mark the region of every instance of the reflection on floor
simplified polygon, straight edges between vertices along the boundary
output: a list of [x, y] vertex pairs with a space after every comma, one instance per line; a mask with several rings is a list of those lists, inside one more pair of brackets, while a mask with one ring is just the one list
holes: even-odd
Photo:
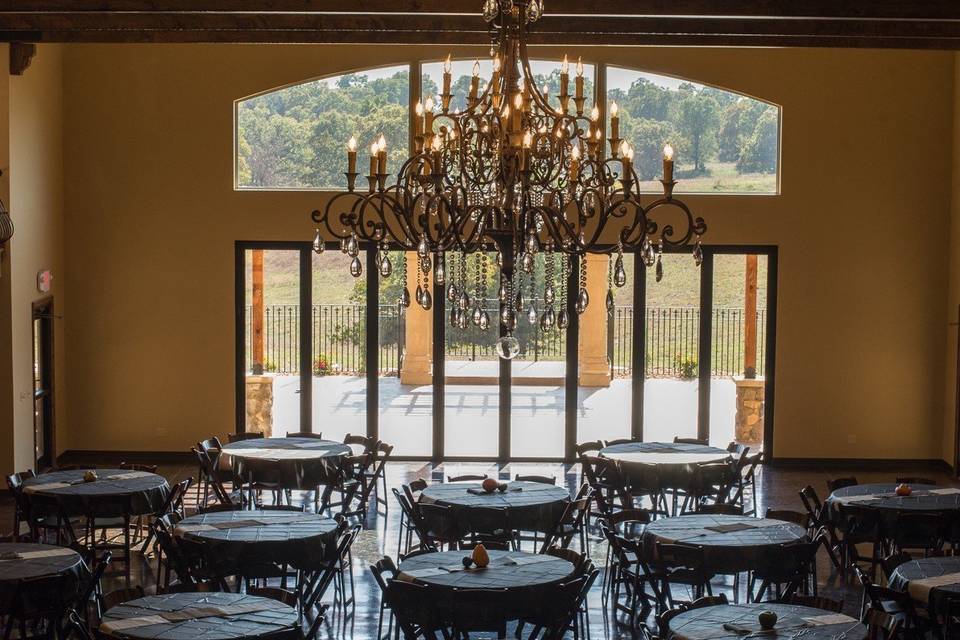
[[[379, 603], [379, 593], [367, 567], [385, 554], [396, 558], [399, 509], [390, 496], [387, 514], [370, 512], [355, 547], [353, 572], [356, 578], [357, 600], [354, 609], [332, 611], [321, 637], [366, 640], [375, 638]], [[758, 475], [758, 510], [761, 514], [768, 508], [801, 509], [797, 491], [807, 484], [813, 485], [821, 495], [825, 495], [825, 481], [832, 477], [855, 475], [862, 482], [891, 481], [895, 474], [932, 476], [943, 486], [958, 486], [947, 474], [919, 465], [915, 467], [900, 466], [883, 471], [848, 468], [813, 467], [806, 469], [765, 468]], [[544, 464], [512, 464], [501, 467], [493, 463], [445, 464], [436, 466], [425, 463], [390, 463], [387, 468], [388, 486], [396, 486], [417, 478], [439, 483], [445, 476], [466, 473], [483, 473], [503, 479], [513, 478], [517, 473], [553, 476], [570, 490], [575, 490], [581, 480], [578, 465]], [[817, 565], [821, 595], [844, 599], [844, 611], [856, 616], [860, 605], [860, 589], [845, 581], [833, 571], [822, 551]], [[591, 638], [633, 638], [630, 630], [611, 617], [602, 605], [598, 581], [588, 600]], [[131, 583], [144, 585], [151, 592], [155, 577], [153, 563], [149, 560], [134, 562]], [[12, 504], [8, 495], [0, 499], [0, 530], [8, 534], [12, 516]], [[172, 481], [196, 474], [195, 467], [166, 465], [160, 469]], [[596, 538], [590, 543], [593, 560], [602, 566], [606, 547]], [[121, 576], [108, 575], [105, 586], [108, 591], [127, 585]], [[716, 591], [729, 593], [729, 584], [718, 583]]]
[[[446, 455], [496, 456], [499, 395], [498, 386], [477, 384], [448, 384], [445, 389]], [[512, 455], [519, 457], [563, 457], [562, 438], [564, 423], [565, 391], [563, 385], [532, 386], [515, 384], [512, 388]], [[381, 438], [396, 445], [396, 455], [430, 456], [432, 401], [432, 386], [401, 385], [398, 377], [379, 378]], [[674, 436], [697, 437], [698, 380], [650, 379], [644, 383], [644, 438], [650, 441], [671, 441]], [[366, 378], [350, 376], [313, 377], [313, 428], [331, 439], [340, 440], [348, 433], [366, 433]], [[631, 379], [621, 378], [612, 381], [609, 387], [578, 389], [578, 442], [630, 437]], [[711, 383], [711, 442], [722, 447], [734, 439], [735, 385], [731, 379], [714, 378]], [[273, 423], [276, 435], [300, 430], [299, 377], [278, 375], [274, 383]]]

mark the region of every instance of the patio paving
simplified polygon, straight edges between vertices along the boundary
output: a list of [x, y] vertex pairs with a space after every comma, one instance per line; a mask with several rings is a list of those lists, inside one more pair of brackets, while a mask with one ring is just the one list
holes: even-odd
[[[480, 384], [447, 384], [445, 398], [446, 454], [496, 457], [499, 398], [497, 386]], [[513, 385], [512, 390], [512, 453], [517, 457], [562, 457], [565, 393], [562, 385], [537, 386]], [[397, 377], [379, 378], [381, 438], [395, 445], [395, 455], [429, 456], [432, 436], [432, 387], [428, 385], [402, 385]], [[670, 441], [675, 436], [696, 437], [697, 396], [698, 382], [669, 379], [650, 379], [645, 382], [644, 405], [644, 439], [650, 441]], [[366, 379], [354, 376], [313, 377], [313, 424], [327, 439], [341, 440], [346, 433], [361, 434], [366, 432]], [[630, 437], [630, 379], [615, 379], [608, 388], [580, 388], [578, 395], [578, 441]], [[711, 442], [722, 447], [734, 438], [735, 386], [732, 380], [716, 378], [711, 383]], [[274, 436], [299, 430], [299, 378], [295, 376], [277, 376], [274, 383]]]

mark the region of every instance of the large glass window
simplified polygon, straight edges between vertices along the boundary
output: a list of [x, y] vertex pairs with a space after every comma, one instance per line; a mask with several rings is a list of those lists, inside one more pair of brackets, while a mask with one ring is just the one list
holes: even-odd
[[403, 289], [405, 267], [412, 296], [416, 284], [416, 253], [409, 252], [405, 261], [403, 252], [388, 253], [391, 264], [390, 276], [379, 276], [380, 317], [379, 322], [380, 375], [379, 379], [379, 438], [395, 446], [394, 455], [429, 457], [433, 451], [432, 433], [433, 417], [433, 312], [423, 310], [415, 301], [406, 309], [399, 303]]
[[246, 358], [244, 379], [246, 399], [245, 431], [261, 431], [267, 436], [282, 436], [289, 432], [301, 431], [301, 417], [300, 306], [299, 250], [247, 249], [244, 253], [245, 277], [245, 320]]
[[676, 193], [777, 193], [778, 187], [779, 131], [780, 107], [744, 95], [675, 78], [611, 66], [607, 68], [607, 104], [616, 102], [619, 109], [620, 135], [637, 149], [634, 165], [641, 178], [641, 189], [655, 193], [663, 189], [657, 180], [662, 177], [662, 146], [669, 141], [675, 150]]
[[[578, 388], [578, 421], [577, 442], [629, 438], [632, 432], [631, 417], [632, 404], [634, 301], [634, 254], [624, 253], [618, 265], [616, 252], [611, 258], [596, 261], [597, 268], [587, 274], [587, 282], [597, 282], [595, 290], [603, 293], [604, 299], [591, 298], [597, 307], [594, 311], [594, 321], [588, 325], [582, 322], [579, 336], [581, 372]], [[623, 285], [618, 287], [613, 281], [615, 272], [623, 273]], [[607, 289], [613, 293], [613, 306], [609, 309], [605, 299]], [[605, 366], [602, 376], [595, 363], [591, 372], [589, 366], [601, 359]], [[588, 368], [585, 376], [583, 368]]]
[[535, 256], [533, 272], [528, 275], [518, 268], [521, 275], [516, 287], [522, 298], [517, 313], [517, 329], [514, 334], [520, 345], [520, 354], [511, 361], [511, 456], [526, 458], [563, 458], [566, 411], [566, 328], [561, 328], [559, 318], [568, 301], [562, 284], [565, 279], [566, 264], [565, 257], [555, 253], [540, 252]]
[[[500, 405], [499, 393], [500, 367], [494, 346], [497, 339], [499, 306], [497, 299], [496, 253], [487, 251], [465, 255], [459, 251], [446, 254], [446, 267], [450, 283], [465, 281], [469, 303], [464, 311], [457, 296], [439, 301], [443, 306], [446, 325], [444, 409], [444, 452], [446, 456], [494, 458], [498, 457]], [[484, 312], [487, 319], [482, 321]]]
[[714, 256], [713, 313], [711, 320], [711, 339], [710, 438], [712, 445], [725, 446], [732, 440], [755, 447], [763, 442], [764, 423], [765, 363], [768, 259], [766, 255], [748, 254], [719, 254]]
[[[311, 252], [313, 293], [311, 315], [313, 431], [321, 434], [328, 439], [342, 441], [346, 434], [365, 435], [367, 431], [366, 406], [367, 385], [366, 376], [366, 278], [353, 278], [349, 270], [352, 257], [338, 250], [329, 250], [319, 254]], [[361, 250], [357, 257], [362, 265], [366, 265], [366, 251]]]
[[695, 438], [698, 434], [700, 283], [701, 272], [689, 254], [664, 253], [661, 257], [663, 278], [658, 281], [656, 267], [646, 268], [646, 340], [643, 430], [644, 439], [648, 441], [672, 441], [674, 437]]
[[366, 148], [382, 133], [388, 144], [389, 166], [399, 167], [408, 152], [409, 70], [408, 66], [393, 66], [319, 79], [236, 101], [236, 187], [243, 189], [345, 189], [344, 171], [347, 141], [353, 136], [361, 149]]

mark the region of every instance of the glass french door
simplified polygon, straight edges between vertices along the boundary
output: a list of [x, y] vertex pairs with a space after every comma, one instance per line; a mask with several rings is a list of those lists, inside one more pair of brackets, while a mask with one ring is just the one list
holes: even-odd
[[236, 253], [237, 269], [236, 295], [237, 301], [237, 431], [263, 432], [266, 437], [282, 437], [288, 433], [309, 430], [311, 388], [310, 384], [309, 345], [304, 342], [302, 332], [309, 324], [309, 304], [303, 305], [309, 298], [309, 258], [296, 243], [251, 243], [244, 246], [238, 244]]
[[[249, 243], [237, 243], [237, 429], [280, 435], [309, 430], [340, 441], [347, 433], [376, 436], [394, 445], [396, 457], [443, 460], [571, 460], [576, 443], [627, 438], [660, 441], [693, 436], [724, 447], [730, 440], [770, 448], [775, 351], [777, 248], [704, 246], [702, 264], [697, 266], [689, 251], [663, 253], [652, 267], [632, 253], [566, 259], [537, 254], [533, 278], [527, 275], [509, 302], [517, 315], [518, 356], [512, 360], [498, 359], [494, 345], [505, 330], [500, 326], [499, 275], [495, 250], [467, 255], [451, 252], [444, 255], [445, 283], [417, 281], [416, 254], [361, 247], [354, 256], [343, 252], [338, 243], [328, 243], [322, 253], [313, 252], [309, 243]], [[418, 285], [432, 291], [431, 308], [401, 304], [404, 284], [412, 293]], [[499, 246], [505, 277], [512, 273], [512, 246]], [[576, 304], [581, 286], [589, 293], [590, 303], [581, 315]], [[456, 293], [448, 290], [453, 282], [467, 284]], [[566, 311], [567, 325], [556, 322], [561, 309]], [[548, 308], [553, 310], [551, 322], [543, 320]], [[565, 277], [567, 294], [559, 295]]]

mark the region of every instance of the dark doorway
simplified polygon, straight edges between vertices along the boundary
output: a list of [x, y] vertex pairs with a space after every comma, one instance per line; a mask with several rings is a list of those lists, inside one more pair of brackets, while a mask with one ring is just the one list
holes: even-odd
[[52, 466], [55, 458], [54, 373], [54, 309], [52, 298], [32, 304], [32, 352], [34, 415], [34, 442], [36, 467], [38, 471]]

